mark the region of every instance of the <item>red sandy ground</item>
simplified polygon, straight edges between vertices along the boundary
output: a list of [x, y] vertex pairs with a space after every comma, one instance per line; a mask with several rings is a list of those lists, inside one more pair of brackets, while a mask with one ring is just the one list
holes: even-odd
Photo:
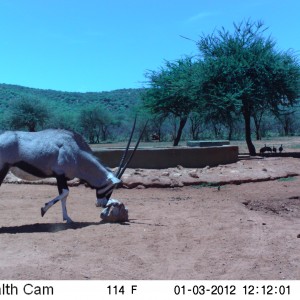
[[[3, 183], [0, 189], [0, 279], [183, 279], [300, 279], [300, 177], [300, 160], [291, 158], [269, 158], [239, 161], [238, 163], [214, 168], [192, 169], [177, 168], [165, 170], [128, 170], [124, 178], [124, 183], [134, 189], [123, 188], [115, 191], [113, 197], [127, 204], [130, 221], [125, 224], [100, 223], [100, 208], [95, 207], [95, 192], [83, 186], [71, 187], [68, 202], [68, 213], [75, 222], [72, 226], [62, 223], [61, 207], [58, 203], [41, 219], [40, 209], [45, 203], [57, 195], [56, 187], [48, 184], [38, 185]], [[13, 181], [10, 176], [6, 178], [8, 182]], [[277, 180], [282, 177], [289, 177], [284, 180]], [[208, 186], [212, 181], [215, 186]]]

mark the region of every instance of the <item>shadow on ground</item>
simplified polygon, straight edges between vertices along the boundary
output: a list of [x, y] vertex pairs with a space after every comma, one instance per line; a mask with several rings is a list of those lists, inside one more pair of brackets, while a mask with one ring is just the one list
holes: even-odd
[[16, 226], [0, 227], [0, 234], [4, 234], [6, 233], [8, 234], [27, 233], [46, 232], [53, 233], [70, 229], [74, 229], [75, 230], [94, 225], [98, 225], [105, 224], [102, 222], [75, 222], [71, 224], [61, 223], [41, 223], [31, 224]]

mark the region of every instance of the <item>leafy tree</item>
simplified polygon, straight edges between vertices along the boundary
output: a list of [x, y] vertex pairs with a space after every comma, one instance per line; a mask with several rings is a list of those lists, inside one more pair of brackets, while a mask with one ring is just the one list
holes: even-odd
[[201, 127], [204, 122], [203, 115], [197, 112], [192, 112], [189, 116], [190, 126], [190, 130], [191, 136], [193, 140], [198, 140], [201, 131]]
[[66, 129], [66, 130], [79, 131], [80, 129], [77, 122], [78, 118], [78, 116], [74, 111], [70, 110], [69, 111], [65, 110], [55, 109], [51, 118], [46, 122], [45, 127], [49, 128]]
[[291, 109], [286, 109], [275, 113], [275, 116], [282, 126], [283, 130], [283, 135], [285, 136], [292, 135], [294, 130], [294, 124], [296, 120], [295, 115], [296, 111]]
[[256, 141], [261, 140], [262, 136], [261, 131], [261, 126], [263, 119], [264, 114], [268, 111], [267, 103], [259, 103], [255, 109], [253, 109], [252, 115], [254, 122], [255, 127]]
[[299, 94], [299, 65], [295, 56], [289, 52], [280, 52], [275, 50], [275, 42], [270, 38], [264, 37], [265, 28], [262, 22], [254, 22], [248, 21], [238, 24], [234, 24], [234, 32], [231, 33], [223, 28], [212, 34], [201, 37], [198, 46], [203, 58], [205, 73], [205, 77], [202, 88], [203, 98], [204, 96], [209, 107], [217, 108], [225, 113], [224, 117], [226, 120], [226, 112], [237, 114], [241, 112], [244, 118], [245, 130], [245, 136], [250, 155], [255, 155], [256, 151], [251, 138], [251, 119], [258, 107], [268, 108], [269, 110], [278, 111], [281, 107], [295, 105]]
[[156, 115], [155, 114], [151, 120], [152, 128], [152, 133], [158, 135], [158, 141], [161, 142], [164, 138], [163, 125], [166, 119], [165, 115], [157, 114]]
[[176, 135], [174, 138], [173, 146], [177, 146], [181, 137], [183, 129], [188, 119], [189, 114], [197, 105], [197, 97], [195, 88], [199, 84], [195, 84], [199, 79], [200, 68], [196, 68], [197, 65], [190, 56], [182, 59], [180, 59], [174, 62], [166, 61], [165, 66], [158, 71], [150, 71], [145, 75], [149, 80], [150, 88], [145, 91], [143, 98], [145, 107], [151, 110], [151, 112], [165, 116], [172, 115], [179, 120], [179, 124]]
[[111, 115], [108, 111], [103, 108], [96, 105], [92, 105], [86, 108], [85, 108], [80, 112], [79, 117], [79, 123], [81, 128], [83, 132], [88, 138], [90, 143], [100, 143], [100, 139], [104, 141], [108, 139], [109, 129], [113, 125], [113, 120]]
[[32, 132], [36, 131], [38, 126], [43, 127], [46, 122], [49, 118], [50, 114], [46, 105], [44, 102], [39, 101], [35, 98], [24, 97], [20, 99], [15, 101], [14, 100], [11, 106], [11, 114], [8, 122], [10, 127], [14, 129], [22, 129], [26, 128], [28, 131]]

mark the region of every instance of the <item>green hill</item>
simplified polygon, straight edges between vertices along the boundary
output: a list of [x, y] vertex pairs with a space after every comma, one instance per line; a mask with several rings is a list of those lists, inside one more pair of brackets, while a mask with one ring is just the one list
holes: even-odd
[[131, 109], [140, 103], [142, 89], [123, 89], [106, 92], [88, 92], [84, 93], [76, 92], [68, 92], [49, 90], [30, 88], [17, 85], [4, 84], [0, 84], [0, 113], [9, 108], [11, 101], [17, 100], [21, 98], [31, 98], [35, 101], [46, 101], [49, 105], [62, 110], [71, 110], [75, 111], [84, 107], [90, 104], [98, 104], [98, 103], [113, 112], [124, 112]]
[[[45, 128], [62, 128], [75, 130], [83, 134], [90, 142], [104, 140], [121, 140], [127, 135], [128, 124], [131, 124], [135, 114], [141, 102], [141, 94], [144, 89], [123, 89], [106, 92], [89, 92], [85, 93], [38, 89], [25, 87], [17, 85], [4, 84], [0, 84], [0, 130], [14, 129], [29, 130], [29, 126], [35, 130], [39, 130]], [[37, 116], [28, 105], [26, 110], [16, 112], [16, 107], [22, 103], [28, 102], [38, 109], [42, 108], [44, 117], [41, 120], [41, 110]]]

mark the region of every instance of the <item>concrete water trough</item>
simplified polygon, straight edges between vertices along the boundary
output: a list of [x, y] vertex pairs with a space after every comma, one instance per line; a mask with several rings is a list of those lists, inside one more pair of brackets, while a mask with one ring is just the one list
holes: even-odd
[[228, 145], [230, 144], [230, 141], [228, 140], [197, 140], [195, 141], [187, 141], [187, 146], [190, 147], [212, 147]]
[[[179, 165], [188, 168], [199, 168], [207, 166], [215, 166], [221, 164], [227, 164], [237, 162], [238, 158], [238, 146], [222, 146], [220, 147], [171, 147], [157, 148], [155, 147], [139, 148], [136, 152], [131, 162], [128, 167], [133, 168], [160, 169], [175, 167]], [[93, 149], [94, 153], [101, 161], [103, 163], [109, 167], [113, 168], [118, 166], [124, 151], [124, 148], [105, 148], [101, 149], [97, 148], [98, 149]], [[128, 151], [130, 156], [132, 149]]]

